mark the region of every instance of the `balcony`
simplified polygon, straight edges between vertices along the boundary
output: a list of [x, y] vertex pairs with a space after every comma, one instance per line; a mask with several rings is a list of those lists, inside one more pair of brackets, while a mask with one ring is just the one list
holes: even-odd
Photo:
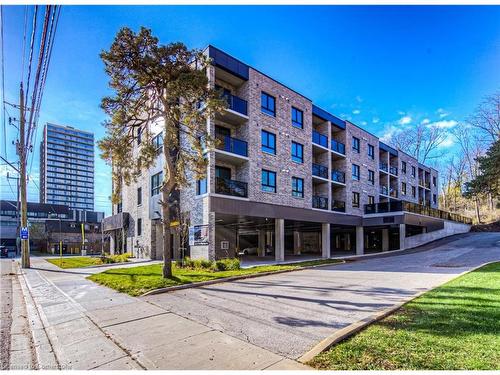
[[345, 212], [345, 201], [335, 200], [333, 200], [332, 203], [331, 210], [337, 212]]
[[222, 113], [218, 114], [218, 116], [221, 120], [226, 122], [239, 124], [243, 123], [248, 120], [248, 106], [247, 101], [243, 99], [229, 93], [225, 93], [221, 96], [227, 101], [227, 106], [226, 110]]
[[423, 179], [419, 179], [419, 186], [423, 187], [430, 190], [430, 181], [424, 181]]
[[245, 141], [227, 136], [216, 135], [218, 142], [216, 149], [224, 152], [218, 153], [218, 158], [229, 162], [233, 162], [239, 164], [248, 160], [248, 146], [246, 141]]
[[328, 148], [328, 137], [314, 130], [313, 129], [312, 136], [312, 140], [313, 144], [315, 144], [324, 147], [324, 148]]
[[387, 186], [381, 186], [380, 189], [380, 193], [381, 195], [385, 195], [388, 196], [389, 194], [389, 190]]
[[331, 150], [335, 152], [340, 154], [345, 155], [345, 144], [344, 144], [333, 139], [331, 141]]
[[313, 208], [328, 210], [328, 197], [318, 196], [313, 196], [312, 199], [312, 204]]
[[389, 169], [389, 173], [393, 175], [396, 175], [397, 177], [398, 173], [398, 168], [394, 166], [390, 166]]
[[328, 167], [318, 164], [314, 163], [312, 165], [312, 175], [318, 177], [325, 179], [328, 179]]
[[395, 198], [399, 197], [398, 196], [398, 191], [396, 189], [390, 188], [389, 191], [389, 196]]
[[379, 162], [379, 170], [386, 172], [388, 172], [388, 164], [386, 163], [381, 162], [380, 164]]
[[399, 212], [403, 210], [403, 206], [402, 201], [391, 201], [389, 202], [383, 202], [372, 204], [368, 204], [364, 206], [365, 215], [366, 214], [384, 213], [391, 212]]
[[331, 180], [338, 183], [345, 184], [345, 173], [340, 171], [333, 170], [331, 174]]
[[215, 193], [220, 194], [244, 198], [248, 198], [248, 192], [247, 183], [239, 181], [216, 177], [215, 180]]

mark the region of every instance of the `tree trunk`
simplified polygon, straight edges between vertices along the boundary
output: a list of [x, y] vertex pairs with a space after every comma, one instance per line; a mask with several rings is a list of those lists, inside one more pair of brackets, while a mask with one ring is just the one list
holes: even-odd
[[163, 242], [163, 257], [164, 261], [163, 268], [163, 278], [168, 278], [172, 277], [172, 265], [171, 242], [171, 231], [170, 226], [171, 222], [170, 218], [169, 201], [169, 192], [166, 188], [162, 192], [162, 210]]
[[475, 204], [476, 218], [479, 225], [481, 222], [480, 214], [479, 201], [478, 197], [476, 195], [475, 202]]

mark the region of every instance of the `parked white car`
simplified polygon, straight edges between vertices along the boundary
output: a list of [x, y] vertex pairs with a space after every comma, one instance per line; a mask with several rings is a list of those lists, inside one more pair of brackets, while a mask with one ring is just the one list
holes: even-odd
[[239, 255], [254, 255], [258, 254], [258, 248], [256, 247], [248, 247], [239, 252]]

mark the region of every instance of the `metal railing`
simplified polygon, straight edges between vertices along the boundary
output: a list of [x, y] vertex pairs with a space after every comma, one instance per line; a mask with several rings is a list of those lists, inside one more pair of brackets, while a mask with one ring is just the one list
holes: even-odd
[[388, 164], [386, 163], [381, 162], [380, 164], [379, 162], [379, 169], [383, 171], [388, 172]]
[[397, 176], [398, 174], [398, 168], [394, 166], [390, 166], [389, 169], [389, 173], [390, 173]]
[[328, 137], [314, 130], [313, 129], [312, 136], [312, 142], [321, 146], [328, 148]]
[[248, 108], [247, 101], [234, 95], [226, 93], [222, 95], [226, 100], [228, 104], [228, 109], [230, 109], [234, 111], [242, 114], [246, 116], [248, 113], [247, 106]]
[[331, 141], [331, 150], [341, 154], [345, 155], [345, 144], [344, 144], [333, 139]]
[[428, 189], [430, 189], [430, 181], [426, 181], [422, 179], [419, 179], [419, 185]]
[[385, 195], [390, 195], [388, 194], [389, 192], [388, 187], [386, 186], [380, 186], [380, 194]]
[[365, 214], [371, 214], [393, 212], [402, 212], [402, 211], [429, 216], [451, 221], [460, 222], [466, 224], [472, 224], [472, 219], [455, 213], [452, 213], [427, 206], [425, 206], [415, 203], [404, 201], [391, 201], [389, 202], [384, 202], [372, 204], [368, 204], [364, 206], [364, 210]]
[[390, 188], [389, 191], [389, 196], [396, 198], [398, 197], [398, 191], [396, 189]]
[[312, 199], [312, 204], [313, 208], [328, 210], [328, 197], [318, 196], [313, 196]]
[[216, 176], [215, 183], [215, 192], [219, 194], [229, 195], [231, 196], [242, 197], [246, 198], [248, 195], [248, 186], [246, 182], [244, 182], [217, 177]]
[[345, 212], [345, 201], [336, 200], [332, 200], [331, 210], [333, 211], [340, 212]]
[[314, 163], [312, 165], [312, 175], [315, 176], [323, 178], [328, 179], [328, 167], [318, 164]]
[[345, 173], [340, 171], [333, 170], [331, 174], [331, 179], [336, 182], [343, 183], [345, 183]]
[[216, 135], [216, 137], [219, 141], [216, 147], [218, 149], [228, 152], [243, 156], [248, 156], [248, 146], [246, 141], [245, 141], [227, 136]]

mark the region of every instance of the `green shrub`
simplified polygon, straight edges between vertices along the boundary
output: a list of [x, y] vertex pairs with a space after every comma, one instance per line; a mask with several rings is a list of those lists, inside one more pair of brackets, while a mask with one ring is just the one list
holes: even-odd
[[213, 272], [214, 271], [222, 271], [239, 270], [240, 268], [240, 263], [239, 259], [235, 258], [226, 258], [228, 259], [224, 259], [216, 261], [215, 261], [212, 267]]
[[128, 258], [130, 258], [132, 254], [126, 253], [122, 254], [110, 255], [105, 253], [104, 256], [99, 257], [102, 264], [106, 264], [121, 263], [128, 262]]
[[215, 272], [234, 270], [240, 269], [240, 263], [239, 259], [235, 258], [218, 260], [219, 261], [211, 261], [203, 259], [193, 259], [186, 257], [183, 263], [183, 267], [180, 263], [175, 265], [178, 267], [181, 267], [189, 269], [208, 270]]

